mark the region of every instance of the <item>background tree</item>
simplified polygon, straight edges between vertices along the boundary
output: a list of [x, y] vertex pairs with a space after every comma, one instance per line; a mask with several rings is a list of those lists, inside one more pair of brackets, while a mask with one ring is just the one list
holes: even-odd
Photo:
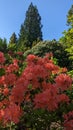
[[26, 15], [24, 23], [21, 25], [19, 36], [19, 43], [22, 43], [23, 44], [24, 42], [25, 46], [30, 47], [32, 47], [33, 42], [39, 40], [37, 39], [42, 40], [42, 30], [41, 32], [42, 27], [41, 20], [41, 16], [39, 14], [37, 7], [35, 6], [31, 3], [29, 6], [27, 12], [26, 10]]
[[12, 44], [10, 43], [14, 44], [12, 43], [17, 43], [17, 37], [15, 33], [15, 31], [10, 38], [10, 39], [9, 43]]
[[13, 52], [17, 50], [17, 37], [15, 33], [15, 32], [11, 35], [10, 40], [8, 46], [8, 51], [13, 51]]
[[60, 38], [60, 41], [64, 43], [65, 46], [71, 47], [73, 44], [73, 4], [68, 12], [67, 19], [67, 25], [69, 25], [69, 29], [68, 30], [63, 32], [63, 37]]
[[73, 69], [73, 4], [68, 12], [67, 19], [67, 25], [69, 25], [69, 29], [68, 30], [63, 32], [63, 37], [60, 38], [60, 42], [63, 43], [66, 49], [64, 49], [68, 52], [69, 58], [71, 61], [71, 69]]
[[4, 37], [4, 39], [0, 38], [0, 51], [3, 51], [1, 52], [6, 53], [7, 51], [7, 41]]
[[67, 19], [67, 24], [73, 27], [73, 4], [68, 12]]

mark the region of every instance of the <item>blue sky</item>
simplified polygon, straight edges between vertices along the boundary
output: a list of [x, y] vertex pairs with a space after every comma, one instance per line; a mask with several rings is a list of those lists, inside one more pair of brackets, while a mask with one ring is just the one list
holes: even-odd
[[0, 0], [0, 37], [3, 38], [5, 37], [7, 40], [8, 42], [9, 40], [9, 39], [13, 32], [15, 32], [18, 38], [18, 34], [20, 29], [21, 24], [24, 22], [26, 12], [31, 2], [35, 5], [37, 6], [39, 13], [42, 19], [41, 24], [42, 22], [43, 27], [42, 29], [43, 35], [43, 39], [46, 40], [51, 40], [55, 38], [57, 40], [62, 36], [62, 32], [68, 28], [66, 25], [66, 21], [67, 19], [66, 14], [67, 16], [68, 11], [73, 3], [73, 0]]

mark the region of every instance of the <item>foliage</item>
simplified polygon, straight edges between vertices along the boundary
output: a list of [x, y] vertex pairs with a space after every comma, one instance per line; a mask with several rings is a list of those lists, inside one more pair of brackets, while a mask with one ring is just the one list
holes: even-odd
[[69, 28], [71, 29], [68, 29], [68, 31], [64, 31], [64, 36], [60, 38], [60, 42], [64, 44], [65, 48], [65, 50], [69, 56], [69, 57], [71, 64], [70, 69], [73, 69], [73, 28]]
[[[54, 127], [55, 130], [55, 125], [53, 126], [53, 123], [57, 123], [61, 129], [64, 128], [67, 130], [67, 128], [71, 128], [69, 129], [72, 130], [73, 128], [71, 124], [73, 120], [69, 117], [73, 117], [73, 100], [72, 96], [73, 94], [72, 83], [72, 79], [67, 73], [67, 69], [65, 68], [61, 68], [58, 66], [54, 64], [52, 54], [48, 54], [42, 58], [34, 55], [28, 55], [25, 64], [26, 62], [26, 67], [22, 68], [22, 61], [18, 59], [12, 58], [11, 62], [7, 63], [6, 58], [2, 52], [0, 52], [0, 62], [1, 70], [4, 70], [4, 74], [3, 71], [0, 76], [0, 123], [1, 123], [0, 127], [4, 128], [4, 129], [9, 127], [10, 130], [21, 130], [27, 128], [31, 130], [33, 129], [36, 130], [43, 130], [50, 129], [50, 130]], [[20, 70], [21, 67], [22, 69], [21, 73]]]
[[30, 49], [26, 51], [25, 50], [24, 57], [25, 57], [29, 54], [34, 54], [42, 57], [47, 53], [52, 52], [55, 59], [56, 58], [57, 59], [57, 63], [62, 67], [67, 67], [69, 70], [71, 67], [70, 68], [71, 64], [71, 60], [69, 58], [68, 53], [65, 49], [65, 46], [63, 44], [56, 41], [45, 41], [41, 42], [37, 43], [38, 44], [34, 46]]
[[7, 51], [9, 51], [13, 52], [13, 53], [17, 51], [17, 37], [15, 33], [14, 32], [10, 38], [9, 44], [7, 46]]
[[[67, 71], [66, 66], [68, 69], [72, 69], [73, 65], [73, 11], [73, 4], [72, 6], [68, 13], [67, 18], [67, 22], [70, 26], [70, 28], [66, 31], [64, 31], [64, 35], [61, 39], [60, 37], [60, 42], [56, 41], [57, 40], [47, 41], [41, 42], [42, 38], [42, 34], [41, 29], [42, 27], [41, 22], [41, 18], [39, 14], [36, 6], [35, 6], [31, 3], [26, 14], [26, 18], [24, 22], [21, 26], [18, 44], [17, 41], [16, 35], [14, 32], [12, 35], [9, 43], [7, 47], [7, 44], [6, 39], [1, 39], [0, 37], [0, 129], [3, 130], [21, 130], [25, 129], [32, 130], [70, 130], [68, 129], [73, 130], [73, 70]], [[37, 31], [40, 30], [40, 32]], [[37, 17], [32, 17], [35, 16]], [[30, 31], [29, 29], [30, 26]], [[38, 43], [36, 42], [39, 41]], [[29, 48], [32, 47], [31, 49]], [[22, 50], [23, 52], [20, 51]]]
[[8, 44], [7, 50], [10, 51], [15, 52], [17, 49], [17, 45], [14, 43], [10, 44], [12, 43]]
[[69, 25], [73, 27], [73, 4], [68, 12], [67, 19], [68, 26]]
[[23, 44], [24, 42], [25, 44], [25, 46], [28, 47], [32, 47], [33, 42], [39, 40], [37, 39], [42, 40], [42, 34], [41, 27], [42, 29], [41, 20], [41, 16], [39, 14], [37, 7], [35, 6], [31, 3], [29, 6], [27, 11], [26, 12], [26, 16], [24, 22], [21, 26], [19, 35], [19, 39], [18, 43], [19, 41], [19, 46]]
[[9, 44], [14, 44], [15, 43], [16, 45], [17, 41], [17, 37], [15, 33], [15, 31], [10, 38]]
[[73, 69], [73, 4], [69, 11], [67, 17], [67, 24], [70, 25], [70, 28], [66, 31], [63, 32], [64, 36], [63, 34], [63, 37], [60, 38], [60, 42], [63, 43], [66, 48], [65, 50], [66, 50], [69, 56], [70, 62], [71, 60], [71, 65], [70, 69]]
[[73, 78], [73, 70], [69, 71], [68, 70], [68, 74]]
[[5, 53], [7, 52], [7, 42], [5, 38], [4, 39], [0, 38], [0, 51], [1, 51]]

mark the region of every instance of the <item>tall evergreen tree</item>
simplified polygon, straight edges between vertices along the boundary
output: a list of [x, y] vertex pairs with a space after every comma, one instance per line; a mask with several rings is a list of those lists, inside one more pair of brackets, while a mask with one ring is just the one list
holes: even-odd
[[17, 43], [17, 37], [15, 33], [15, 32], [11, 35], [10, 39], [9, 44], [12, 44]]
[[42, 30], [41, 32], [42, 27], [41, 20], [41, 16], [39, 14], [37, 7], [35, 6], [31, 3], [29, 6], [27, 11], [26, 12], [26, 16], [23, 24], [21, 25], [19, 37], [19, 42], [22, 43], [20, 42], [24, 43], [23, 42], [25, 43], [27, 47], [32, 47], [33, 41], [42, 40]]
[[16, 51], [17, 47], [17, 37], [15, 33], [15, 32], [11, 35], [10, 40], [8, 45], [8, 49], [7, 47], [8, 51], [12, 50], [10, 51]]

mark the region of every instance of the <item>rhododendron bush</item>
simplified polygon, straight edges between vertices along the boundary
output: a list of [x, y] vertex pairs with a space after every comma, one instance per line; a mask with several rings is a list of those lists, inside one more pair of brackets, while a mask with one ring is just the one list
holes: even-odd
[[[18, 59], [12, 58], [12, 61], [8, 63], [7, 60], [2, 52], [0, 52], [0, 123], [3, 128], [7, 128], [8, 124], [10, 125], [10, 130], [11, 128], [12, 123], [16, 124], [17, 126], [16, 130], [21, 130], [26, 128], [46, 130], [50, 130], [57, 129], [55, 125], [53, 125], [54, 122], [58, 124], [58, 127], [60, 127], [60, 129], [69, 130], [73, 130], [73, 94], [72, 83], [72, 79], [67, 73], [67, 69], [65, 68], [60, 68], [59, 66], [55, 65], [52, 57], [53, 57], [51, 53], [46, 55], [44, 58], [39, 57], [34, 55], [28, 55], [26, 61], [22, 61]], [[27, 63], [26, 64], [26, 67], [22, 67], [23, 62]]]

